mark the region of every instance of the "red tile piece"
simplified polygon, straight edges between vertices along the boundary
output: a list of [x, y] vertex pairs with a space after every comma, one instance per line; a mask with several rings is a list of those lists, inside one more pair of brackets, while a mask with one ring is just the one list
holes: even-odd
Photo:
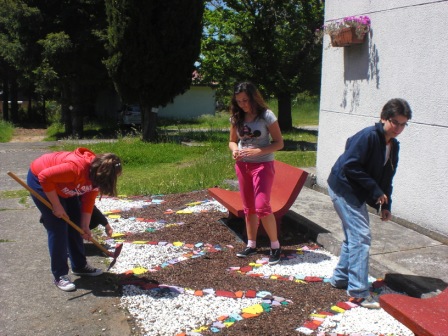
[[316, 324], [312, 322], [314, 321], [306, 321], [303, 326], [304, 327], [312, 330], [316, 330], [319, 326]]
[[353, 307], [351, 306], [346, 303], [341, 301], [342, 302], [339, 302], [335, 305], [345, 310], [349, 310]]
[[249, 276], [254, 277], [260, 277], [264, 276], [264, 274], [258, 273], [250, 273]]
[[252, 271], [253, 268], [250, 266], [243, 266], [245, 267], [241, 267], [240, 270], [242, 273], [246, 273]]
[[255, 290], [248, 290], [247, 292], [246, 290], [245, 297], [248, 298], [255, 298], [257, 293]]
[[216, 296], [218, 296], [232, 298], [236, 298], [236, 296], [234, 292], [227, 291], [221, 290], [217, 290], [215, 293]]
[[305, 281], [310, 282], [321, 282], [324, 280], [320, 277], [306, 276], [304, 279]]
[[380, 288], [386, 286], [386, 282], [385, 284], [384, 280], [376, 280], [376, 281], [372, 283], [372, 287], [376, 289], [376, 288]]

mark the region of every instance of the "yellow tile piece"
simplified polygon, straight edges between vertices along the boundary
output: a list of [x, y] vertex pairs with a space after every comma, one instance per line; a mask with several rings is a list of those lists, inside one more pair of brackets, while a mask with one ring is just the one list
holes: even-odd
[[121, 215], [117, 215], [116, 214], [112, 215], [108, 215], [108, 218], [114, 219], [118, 219], [121, 218]]
[[255, 305], [247, 307], [243, 309], [242, 310], [243, 313], [258, 314], [262, 313], [263, 311], [263, 306], [262, 308], [261, 304], [255, 304]]
[[320, 314], [312, 314], [308, 315], [312, 318], [314, 317], [321, 318], [326, 318], [327, 316], [328, 315]]
[[174, 244], [172, 245], [178, 247], [183, 246], [183, 242], [181, 242], [177, 241], [179, 242], [175, 242], [171, 243]]
[[147, 241], [134, 241], [131, 243], [136, 244], [146, 244], [149, 242]]
[[194, 213], [190, 210], [180, 210], [175, 213], [179, 214], [190, 214]]
[[114, 232], [111, 237], [114, 238], [124, 237], [125, 235], [124, 233]]
[[196, 332], [203, 332], [208, 330], [209, 328], [206, 326], [202, 326], [198, 328], [192, 331]]
[[339, 313], [344, 313], [345, 311], [345, 309], [343, 309], [335, 305], [331, 307], [331, 311], [332, 310]]
[[229, 327], [233, 325], [234, 323], [235, 322], [226, 321], [222, 323], [227, 327]]
[[137, 267], [133, 269], [132, 268], [132, 272], [137, 275], [142, 274], [147, 272], [148, 270], [142, 267]]
[[202, 204], [202, 202], [198, 201], [196, 202], [192, 202], [185, 205], [189, 206], [192, 206]]

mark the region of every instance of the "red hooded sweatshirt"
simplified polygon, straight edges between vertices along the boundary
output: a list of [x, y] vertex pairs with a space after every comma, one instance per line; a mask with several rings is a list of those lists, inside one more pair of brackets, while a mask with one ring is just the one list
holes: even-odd
[[44, 192], [49, 192], [55, 190], [60, 197], [67, 198], [76, 196], [80, 196], [82, 205], [81, 212], [92, 213], [96, 197], [98, 194], [98, 188], [94, 188], [89, 177], [90, 164], [95, 157], [94, 153], [88, 149], [84, 148], [78, 148], [72, 152], [56, 152], [45, 154], [33, 161], [30, 167], [32, 173], [37, 176]]

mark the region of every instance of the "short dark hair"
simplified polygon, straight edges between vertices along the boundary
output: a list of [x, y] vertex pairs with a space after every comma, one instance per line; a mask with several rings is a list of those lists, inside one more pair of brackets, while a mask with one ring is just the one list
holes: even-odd
[[383, 107], [381, 114], [381, 119], [383, 120], [387, 120], [398, 115], [400, 115], [406, 117], [409, 121], [412, 117], [412, 111], [407, 101], [401, 98], [393, 98], [395, 99], [390, 99]]

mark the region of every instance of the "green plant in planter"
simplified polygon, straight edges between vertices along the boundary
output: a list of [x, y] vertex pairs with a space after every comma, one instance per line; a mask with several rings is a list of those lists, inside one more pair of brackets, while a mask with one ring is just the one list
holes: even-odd
[[322, 40], [323, 36], [326, 34], [333, 36], [348, 28], [353, 28], [358, 39], [363, 39], [366, 33], [370, 31], [371, 21], [368, 16], [349, 16], [339, 20], [333, 20], [325, 25], [320, 29], [316, 30], [315, 34], [318, 40]]

